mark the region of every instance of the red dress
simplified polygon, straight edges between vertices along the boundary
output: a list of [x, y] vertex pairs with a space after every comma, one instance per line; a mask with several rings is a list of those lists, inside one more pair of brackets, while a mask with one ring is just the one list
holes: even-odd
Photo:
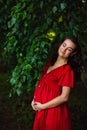
[[[60, 95], [61, 95], [62, 86], [65, 86], [73, 88], [74, 84], [74, 73], [70, 66], [67, 64], [60, 66], [48, 73], [47, 72], [48, 66], [49, 68], [49, 62], [45, 67], [44, 72], [41, 78], [36, 87], [36, 89], [34, 93], [34, 100], [41, 103], [45, 103]], [[34, 123], [33, 130], [71, 130], [71, 121], [68, 107], [67, 103], [64, 103], [56, 107], [43, 110], [39, 111], [36, 112], [35, 120]]]

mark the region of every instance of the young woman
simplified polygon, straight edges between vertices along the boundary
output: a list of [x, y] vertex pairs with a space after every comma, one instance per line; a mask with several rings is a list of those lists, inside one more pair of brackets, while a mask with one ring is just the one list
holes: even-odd
[[54, 49], [54, 55], [46, 65], [43, 71], [41, 78], [36, 87], [34, 94], [34, 98], [31, 104], [32, 108], [36, 111], [36, 114], [34, 123], [33, 130], [71, 130], [71, 122], [70, 115], [68, 107], [67, 102], [68, 101], [71, 89], [72, 88], [74, 87], [75, 75], [78, 71], [80, 68], [82, 62], [81, 57], [81, 50], [79, 45], [76, 39], [75, 38], [67, 37], [62, 41], [60, 46], [58, 47], [57, 43], [56, 42], [57, 48]]

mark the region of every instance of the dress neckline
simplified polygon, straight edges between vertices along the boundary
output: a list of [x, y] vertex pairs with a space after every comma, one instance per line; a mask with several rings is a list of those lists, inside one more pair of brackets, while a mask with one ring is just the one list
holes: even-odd
[[67, 63], [62, 65], [61, 65], [55, 68], [50, 71], [48, 71], [48, 70], [50, 66], [48, 68], [46, 72], [46, 74], [48, 74], [58, 69], [59, 68], [60, 68], [64, 66], [68, 64]]

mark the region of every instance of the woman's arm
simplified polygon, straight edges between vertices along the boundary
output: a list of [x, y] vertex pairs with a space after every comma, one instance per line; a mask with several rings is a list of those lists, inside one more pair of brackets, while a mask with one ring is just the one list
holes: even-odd
[[[42, 104], [39, 102], [35, 102], [35, 106], [34, 104], [36, 110], [40, 111], [41, 110], [49, 108], [52, 108], [57, 106], [65, 102], [67, 102], [69, 97], [71, 88], [66, 86], [64, 86], [63, 88], [62, 86], [62, 91], [61, 95], [55, 98], [50, 101], [49, 101], [46, 103]], [[49, 95], [48, 94], [48, 96], [49, 96]]]

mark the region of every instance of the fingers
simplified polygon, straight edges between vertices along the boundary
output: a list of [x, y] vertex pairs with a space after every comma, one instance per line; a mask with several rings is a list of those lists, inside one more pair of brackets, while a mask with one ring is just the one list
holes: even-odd
[[31, 103], [31, 105], [33, 109], [33, 110], [38, 111], [37, 103], [39, 102], [34, 102], [34, 99]]
[[35, 109], [38, 111], [41, 111], [42, 109], [42, 104], [39, 102], [35, 102], [34, 107], [35, 105]]
[[33, 109], [33, 110], [38, 111], [42, 110], [41, 105], [41, 103], [39, 102], [34, 102], [34, 99], [31, 103], [31, 105]]
[[31, 105], [34, 111], [35, 110], [36, 111], [34, 104], [34, 99], [31, 103]]

